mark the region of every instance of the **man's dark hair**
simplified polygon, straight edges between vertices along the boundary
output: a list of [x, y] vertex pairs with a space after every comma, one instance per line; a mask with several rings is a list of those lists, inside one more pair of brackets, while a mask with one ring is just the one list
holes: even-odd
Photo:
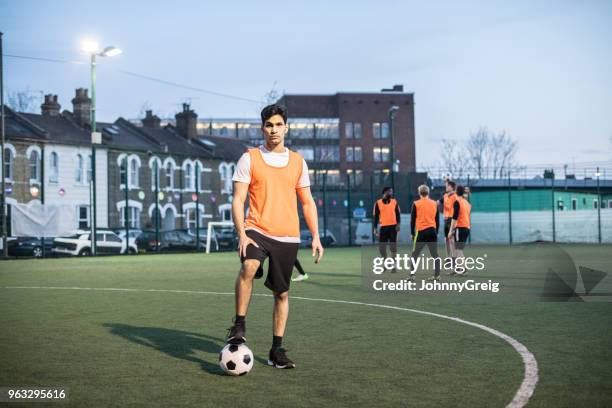
[[287, 122], [287, 110], [284, 106], [276, 104], [272, 104], [267, 106], [262, 109], [261, 113], [262, 127], [268, 119], [277, 114], [282, 116], [286, 125]]
[[456, 183], [454, 181], [450, 180], [446, 180], [446, 183], [452, 187], [453, 189], [456, 188]]
[[392, 189], [392, 187], [388, 186], [387, 186], [383, 188], [382, 193], [383, 195], [388, 191]]
[[456, 194], [459, 196], [463, 196], [465, 191], [465, 187], [460, 185], [461, 186], [457, 186], [456, 190]]

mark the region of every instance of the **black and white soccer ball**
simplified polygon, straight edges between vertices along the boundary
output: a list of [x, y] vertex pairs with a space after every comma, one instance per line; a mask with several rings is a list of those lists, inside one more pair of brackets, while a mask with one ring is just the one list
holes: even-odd
[[227, 344], [221, 351], [219, 354], [219, 363], [224, 372], [234, 376], [245, 375], [252, 369], [254, 360], [252, 352], [245, 344]]

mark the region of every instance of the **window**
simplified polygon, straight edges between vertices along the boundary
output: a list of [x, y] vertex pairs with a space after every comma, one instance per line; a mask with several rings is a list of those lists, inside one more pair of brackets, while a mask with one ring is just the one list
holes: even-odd
[[354, 148], [354, 161], [356, 162], [360, 162], [363, 160], [362, 151], [362, 147], [358, 146], [357, 146], [355, 147]]
[[338, 162], [340, 154], [339, 153], [339, 146], [320, 146], [316, 151], [315, 160], [322, 162]]
[[312, 162], [314, 159], [314, 151], [313, 147], [303, 146], [299, 147], [296, 147], [296, 151], [303, 156], [304, 159], [308, 162]]
[[29, 174], [30, 182], [40, 183], [41, 176], [40, 167], [40, 155], [38, 151], [34, 150], [30, 153], [29, 162]]
[[599, 200], [595, 199], [593, 201], [593, 207], [594, 209], [598, 209], [598, 201]]
[[123, 240], [114, 234], [108, 233], [110, 234], [105, 234], [105, 241], [108, 242], [121, 243], [122, 241]]
[[81, 154], [77, 154], [77, 161], [75, 171], [75, 180], [78, 184], [83, 182], [83, 171], [84, 167], [83, 158]]
[[363, 182], [363, 174], [362, 170], [355, 170], [349, 169], [348, 168], [347, 173], [349, 176], [350, 185], [351, 187], [355, 187], [361, 185]]
[[186, 190], [192, 190], [193, 188], [193, 171], [192, 166], [189, 162], [185, 165], [184, 176], [184, 186]]
[[291, 139], [310, 139], [314, 138], [314, 124], [310, 123], [290, 122], [289, 125], [289, 135]]
[[389, 138], [390, 133], [389, 130], [389, 124], [386, 122], [385, 122], [381, 124], [381, 139], [385, 139]]
[[360, 139], [362, 134], [361, 127], [361, 123], [355, 122], [353, 124], [353, 137], [356, 139]]
[[125, 188], [127, 176], [127, 168], [126, 163], [123, 159], [121, 162], [120, 169], [120, 184], [122, 188]]
[[138, 174], [139, 166], [138, 162], [136, 158], [132, 158], [130, 162], [130, 168], [128, 184], [130, 188], [138, 188], [139, 184], [139, 179]]
[[361, 127], [361, 123], [357, 122], [346, 122], [345, 125], [345, 138], [352, 139], [360, 139], [362, 134]]
[[608, 208], [612, 209], [612, 200], [609, 200], [608, 203]]
[[78, 229], [89, 229], [90, 227], [89, 206], [87, 205], [82, 205], [77, 207], [78, 221]]
[[[192, 209], [188, 209], [186, 212], [187, 217], [187, 226], [189, 230], [195, 232], [196, 228], [196, 210], [197, 209], [193, 208]], [[204, 225], [203, 220], [204, 211], [201, 207], [199, 211], [200, 218], [199, 227], [203, 228]]]
[[[134, 229], [140, 229], [140, 211], [137, 207], [129, 206], [128, 209], [128, 224], [129, 228]], [[120, 219], [119, 223], [122, 228], [125, 226], [125, 207], [119, 209]]]
[[390, 149], [386, 147], [374, 147], [373, 150], [373, 161], [376, 162], [387, 162], [389, 161], [389, 157]]
[[173, 184], [174, 178], [174, 169], [172, 164], [171, 163], [167, 163], [165, 170], [166, 184], [167, 188], [171, 189], [175, 186]]
[[327, 170], [326, 173], [326, 179], [325, 181], [327, 185], [341, 185], [340, 172], [339, 170]]
[[352, 122], [346, 122], [345, 125], [345, 138], [350, 139], [352, 139], [354, 136], [354, 127]]
[[374, 122], [373, 125], [373, 138], [378, 139], [385, 139], [389, 138], [389, 126], [387, 122]]
[[331, 122], [319, 123], [315, 123], [316, 135], [317, 139], [339, 139], [339, 127], [337, 121], [329, 121]]
[[562, 211], [564, 210], [564, 201], [562, 200], [558, 200], [557, 203], [557, 210]]
[[346, 147], [346, 161], [349, 162], [353, 162], [354, 160], [354, 152], [353, 147]]
[[58, 182], [59, 170], [59, 160], [58, 155], [56, 152], [52, 152], [50, 156], [50, 170], [49, 181], [52, 182], [56, 183]]
[[5, 148], [4, 153], [4, 175], [5, 179], [11, 180], [13, 175], [13, 154], [12, 152], [9, 148]]
[[572, 210], [576, 210], [577, 208], [577, 200], [576, 198], [572, 198], [571, 203], [571, 208]]

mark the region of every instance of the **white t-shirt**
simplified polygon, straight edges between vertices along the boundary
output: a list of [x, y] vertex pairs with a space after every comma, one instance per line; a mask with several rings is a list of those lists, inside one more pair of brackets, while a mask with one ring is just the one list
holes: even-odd
[[[247, 152], [242, 155], [237, 164], [232, 180], [249, 184], [251, 180], [251, 161], [250, 154]], [[284, 152], [278, 153], [272, 152], [268, 150], [262, 144], [259, 148], [265, 163], [273, 167], [283, 167], [287, 166], [289, 159], [289, 151], [286, 147]], [[302, 173], [296, 185], [296, 189], [311, 186], [310, 182], [307, 163], [303, 158]], [[299, 243], [300, 237], [280, 236], [271, 236], [256, 228], [250, 227], [246, 230], [254, 230], [272, 239], [282, 242]]]

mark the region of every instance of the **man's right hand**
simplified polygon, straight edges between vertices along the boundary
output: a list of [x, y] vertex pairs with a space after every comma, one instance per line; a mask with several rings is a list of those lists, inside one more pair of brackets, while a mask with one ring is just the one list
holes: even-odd
[[259, 247], [256, 242], [247, 236], [245, 232], [244, 232], [240, 234], [239, 241], [239, 253], [241, 257], [246, 257], [246, 252], [247, 246], [251, 244], [257, 247]]
[[375, 229], [373, 229], [373, 234], [377, 239], [379, 236], [379, 234], [377, 230]]

